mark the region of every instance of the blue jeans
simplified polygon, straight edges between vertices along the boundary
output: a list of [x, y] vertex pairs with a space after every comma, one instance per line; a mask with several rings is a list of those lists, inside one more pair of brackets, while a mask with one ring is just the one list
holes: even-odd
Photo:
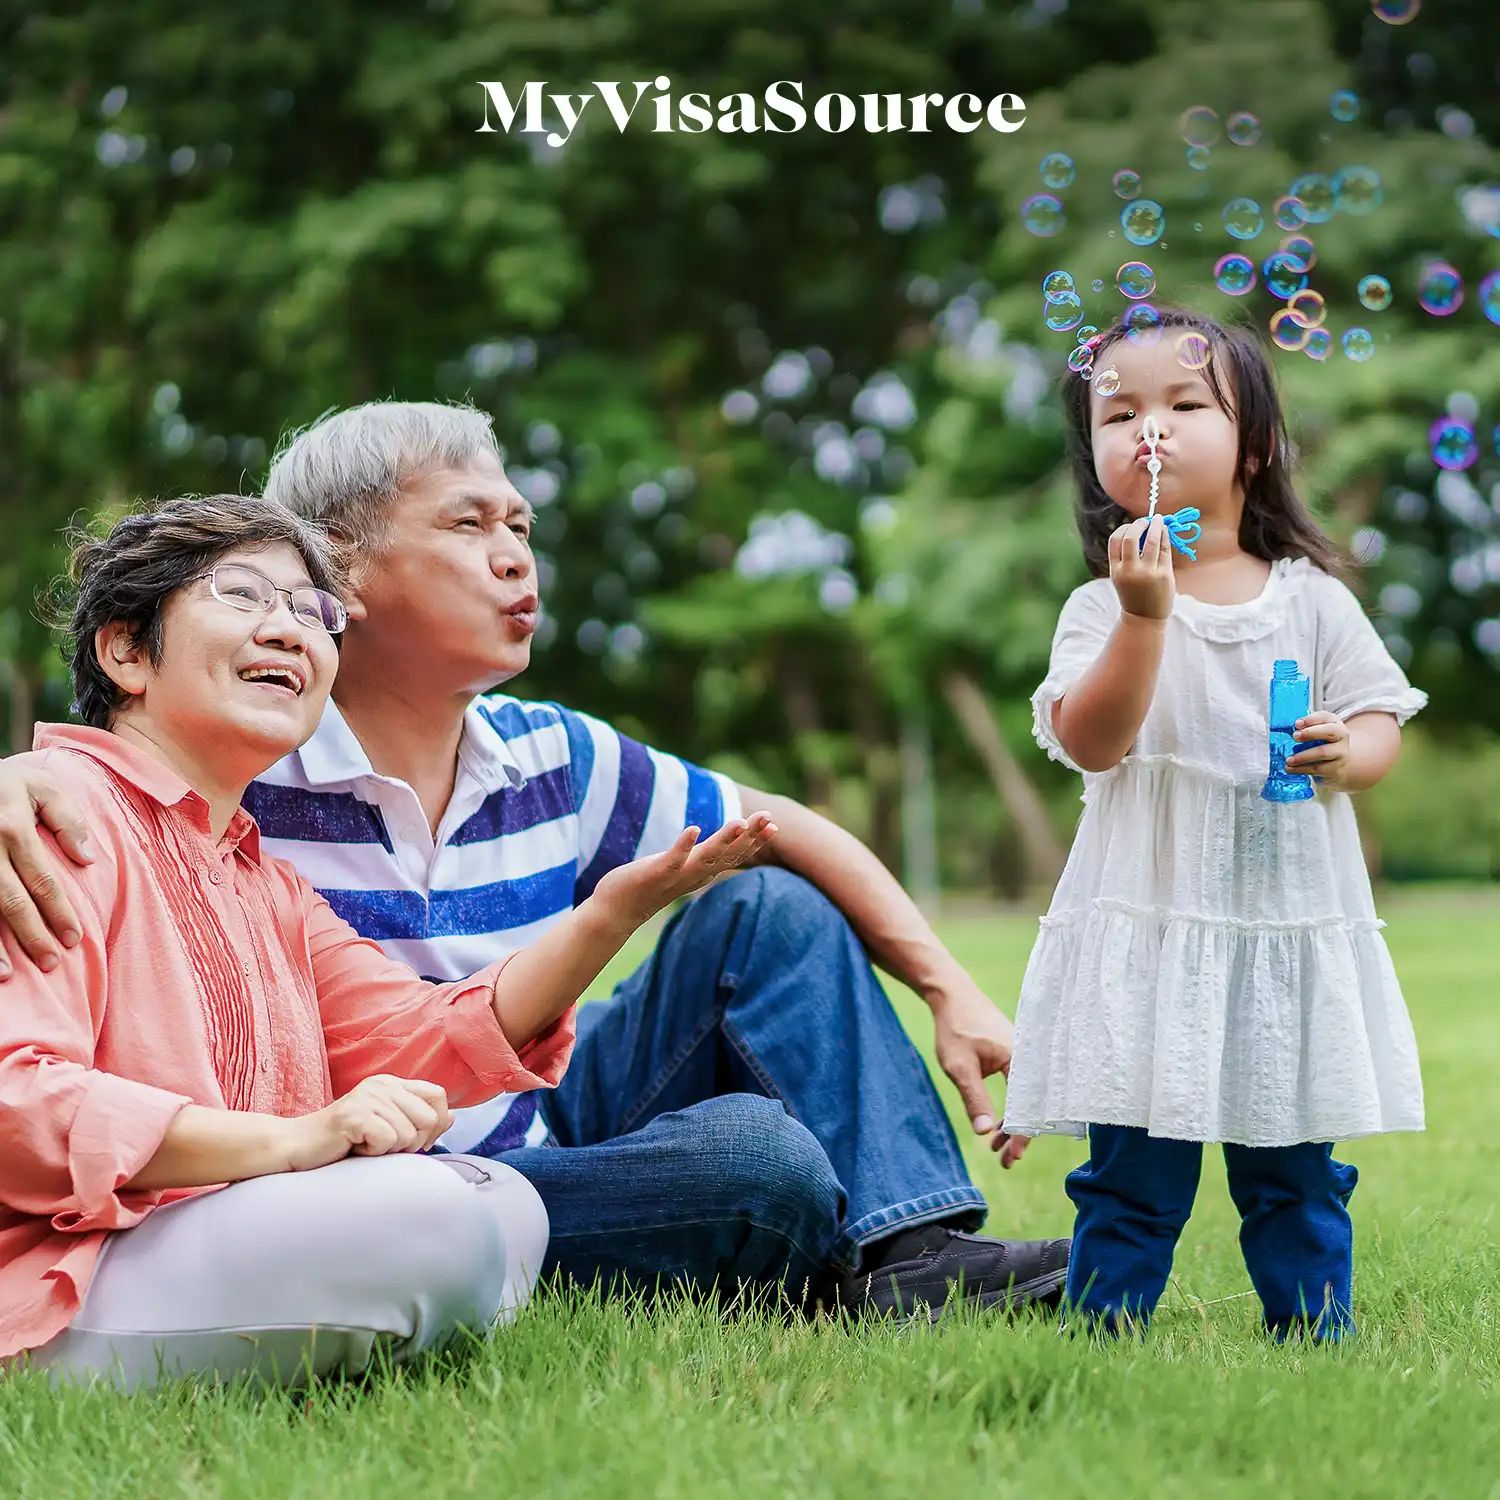
[[540, 1191], [552, 1219], [548, 1266], [586, 1283], [675, 1281], [704, 1287], [747, 1281], [805, 1284], [856, 1266], [861, 1245], [905, 1227], [938, 1219], [973, 1228], [983, 1221], [986, 1202], [970, 1180], [942, 1103], [847, 921], [818, 890], [791, 872], [766, 867], [724, 879], [687, 904], [669, 923], [652, 956], [605, 1001], [581, 1007], [576, 1050], [561, 1084], [541, 1104], [555, 1143], [505, 1152], [497, 1158], [521, 1171]]
[[[1065, 1304], [1086, 1321], [1113, 1325], [1122, 1313], [1139, 1327], [1148, 1320], [1166, 1285], [1177, 1240], [1190, 1215], [1199, 1180], [1202, 1144], [1150, 1136], [1139, 1127], [1089, 1126], [1090, 1159], [1067, 1177], [1067, 1191], [1077, 1210]], [[1229, 1190], [1241, 1217], [1240, 1246], [1270, 1332], [1280, 1338], [1298, 1326], [1330, 1341], [1352, 1333], [1352, 1227], [1346, 1206], [1358, 1179], [1354, 1166], [1333, 1161], [1331, 1145], [1307, 1144], [1264, 1149], [1224, 1144]]]

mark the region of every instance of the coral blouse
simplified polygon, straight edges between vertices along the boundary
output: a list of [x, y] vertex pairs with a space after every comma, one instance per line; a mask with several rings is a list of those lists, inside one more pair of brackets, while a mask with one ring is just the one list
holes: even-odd
[[293, 1117], [321, 1109], [372, 1073], [387, 1073], [437, 1082], [456, 1106], [476, 1103], [499, 1093], [553, 1087], [566, 1067], [575, 1031], [572, 1011], [516, 1053], [492, 1010], [493, 989], [505, 959], [462, 981], [431, 985], [360, 937], [288, 863], [260, 853], [257, 825], [240, 809], [219, 841], [210, 836], [208, 803], [169, 768], [110, 732], [73, 726], [40, 725], [31, 752], [12, 764], [43, 768], [86, 817], [97, 853], [94, 864], [79, 868], [59, 852], [56, 862], [81, 923], [81, 941], [47, 974], [25, 959], [8, 930], [1, 936], [16, 973], [0, 989], [0, 1358], [44, 1344], [75, 1318], [109, 1232], [126, 1231], [158, 1206], [214, 1188], [143, 1190], [124, 1186], [153, 1158], [178, 1110], [188, 1104]]

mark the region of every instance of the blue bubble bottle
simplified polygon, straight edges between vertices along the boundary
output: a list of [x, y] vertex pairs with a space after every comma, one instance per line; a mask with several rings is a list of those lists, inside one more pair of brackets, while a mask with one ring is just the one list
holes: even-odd
[[1316, 795], [1312, 776], [1287, 771], [1285, 764], [1288, 757], [1318, 742], [1294, 740], [1293, 734], [1298, 720], [1310, 711], [1310, 678], [1299, 670], [1296, 660], [1275, 660], [1269, 691], [1269, 773], [1261, 793], [1263, 800], [1280, 803], [1290, 803], [1311, 799]]

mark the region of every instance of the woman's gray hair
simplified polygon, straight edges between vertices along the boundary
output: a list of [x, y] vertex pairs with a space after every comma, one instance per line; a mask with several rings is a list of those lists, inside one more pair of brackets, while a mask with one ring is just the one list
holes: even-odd
[[308, 427], [285, 436], [275, 455], [265, 483], [265, 497], [326, 528], [361, 551], [380, 553], [389, 542], [389, 510], [406, 484], [419, 475], [441, 468], [465, 468], [485, 459], [502, 459], [489, 416], [471, 405], [428, 402], [377, 401], [326, 414]]

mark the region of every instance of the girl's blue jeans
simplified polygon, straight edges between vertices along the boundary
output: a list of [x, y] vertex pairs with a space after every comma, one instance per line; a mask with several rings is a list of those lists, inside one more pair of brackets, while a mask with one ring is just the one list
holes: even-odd
[[[1178, 1239], [1190, 1215], [1200, 1176], [1202, 1143], [1154, 1137], [1137, 1127], [1090, 1125], [1090, 1158], [1067, 1177], [1066, 1189], [1077, 1210], [1065, 1301], [1073, 1318], [1099, 1327], [1144, 1326], [1164, 1291]], [[1333, 1160], [1331, 1145], [1310, 1143], [1276, 1148], [1223, 1147], [1231, 1196], [1241, 1216], [1240, 1242], [1247, 1269], [1263, 1306], [1266, 1328], [1279, 1339], [1298, 1329], [1328, 1341], [1352, 1334], [1352, 1227], [1346, 1206], [1358, 1179], [1355, 1167]]]

